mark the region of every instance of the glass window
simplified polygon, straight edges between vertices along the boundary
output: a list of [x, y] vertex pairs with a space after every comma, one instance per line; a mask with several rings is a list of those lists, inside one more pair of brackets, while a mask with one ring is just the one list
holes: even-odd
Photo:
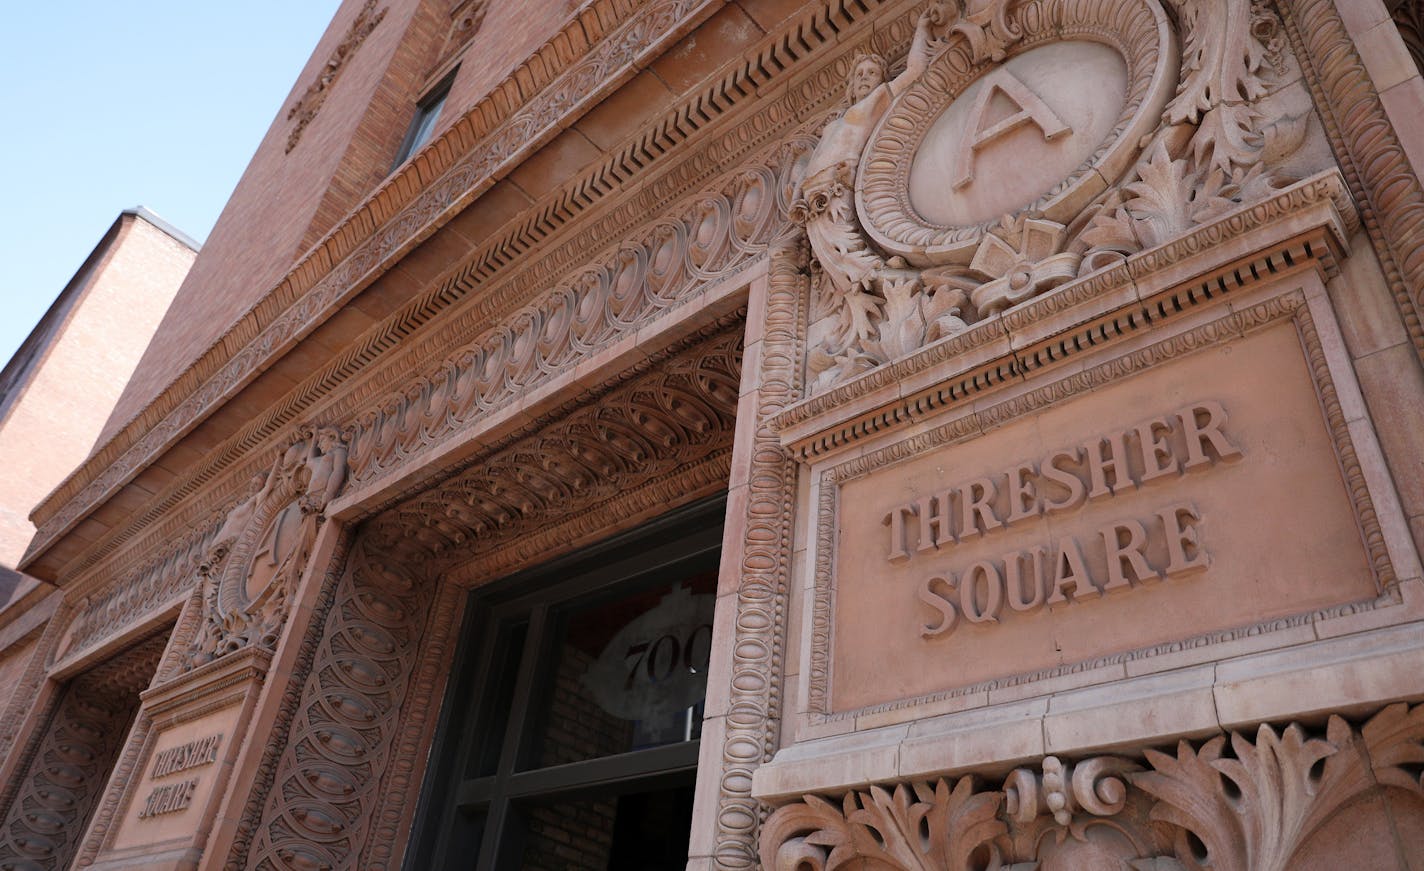
[[421, 148], [430, 139], [450, 91], [456, 70], [452, 70], [424, 97], [417, 104], [416, 113], [402, 145], [393, 164], [393, 168], [398, 167]]
[[549, 869], [681, 869], [686, 865], [693, 790], [711, 647], [724, 500], [718, 499], [675, 512], [637, 531], [473, 592], [460, 653], [444, 707], [408, 868]]
[[630, 590], [625, 588], [553, 611], [548, 630], [554, 663], [536, 696], [540, 725], [531, 768], [555, 765], [693, 740], [700, 737], [715, 597], [716, 570], [660, 578], [652, 587]]

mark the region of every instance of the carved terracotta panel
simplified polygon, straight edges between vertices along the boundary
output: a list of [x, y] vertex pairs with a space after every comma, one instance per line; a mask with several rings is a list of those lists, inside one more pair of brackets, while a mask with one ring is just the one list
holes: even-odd
[[817, 579], [832, 596], [828, 713], [954, 690], [1132, 650], [1376, 598], [1381, 593], [1336, 456], [1337, 439], [1320, 408], [1314, 379], [1294, 323], [1281, 321], [1246, 337], [1227, 341], [1014, 421], [983, 436], [928, 449], [902, 462], [889, 461], [897, 452], [882, 448], [866, 473], [838, 482], [834, 469], [822, 480], [820, 525], [837, 529], [826, 573]]
[[921, 782], [889, 782], [828, 799], [812, 795], [774, 811], [761, 833], [761, 860], [768, 871], [833, 871], [851, 869], [938, 871], [1096, 871], [1107, 868], [1140, 871], [1315, 871], [1348, 867], [1405, 871], [1424, 849], [1424, 795], [1417, 765], [1424, 756], [1424, 706], [1396, 704], [1381, 711], [1358, 728], [1336, 715], [1320, 730], [1296, 724], [1221, 735], [1197, 742], [1181, 741], [1172, 751], [1066, 760], [1052, 756], [987, 783], [972, 775]]
[[139, 704], [139, 693], [152, 679], [167, 637], [158, 635], [70, 681], [35, 748], [0, 827], [0, 862], [2, 867], [31, 871], [67, 868], [103, 792]]

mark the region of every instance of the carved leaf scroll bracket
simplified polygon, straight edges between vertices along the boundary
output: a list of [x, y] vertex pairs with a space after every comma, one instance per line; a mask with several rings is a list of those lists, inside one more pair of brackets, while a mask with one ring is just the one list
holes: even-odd
[[[1371, 807], [1360, 802], [1386, 788], [1424, 797], [1419, 771], [1424, 763], [1424, 705], [1387, 706], [1358, 728], [1333, 715], [1321, 735], [1295, 722], [1279, 729], [1263, 723], [1252, 738], [1237, 731], [1198, 742], [1180, 741], [1174, 753], [1147, 750], [1141, 759], [1105, 755], [1072, 762], [1048, 755], [1034, 768], [1018, 768], [996, 783], [984, 783], [972, 776], [873, 785], [833, 799], [812, 795], [773, 811], [763, 828], [759, 851], [764, 867], [778, 871], [832, 871], [863, 868], [950, 871], [1017, 871], [1120, 868], [1135, 871], [1280, 871], [1322, 868], [1332, 848], [1314, 837], [1348, 808]], [[1411, 825], [1424, 824], [1424, 804], [1395, 803], [1395, 814], [1412, 814]]]

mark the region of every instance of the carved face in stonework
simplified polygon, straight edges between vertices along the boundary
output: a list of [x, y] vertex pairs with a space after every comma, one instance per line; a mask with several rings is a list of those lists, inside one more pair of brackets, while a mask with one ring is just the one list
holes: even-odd
[[319, 430], [316, 436], [316, 447], [318, 452], [323, 455], [327, 454], [335, 447], [339, 440], [339, 433], [334, 429], [324, 428]]
[[852, 69], [848, 82], [848, 91], [852, 103], [857, 102], [868, 96], [878, 87], [886, 81], [886, 72], [884, 60], [877, 56], [867, 55], [859, 58]]

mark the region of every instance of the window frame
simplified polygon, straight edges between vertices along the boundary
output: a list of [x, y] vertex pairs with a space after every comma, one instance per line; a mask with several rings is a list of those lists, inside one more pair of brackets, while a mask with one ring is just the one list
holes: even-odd
[[[422, 147], [433, 139], [433, 134], [459, 69], [458, 63], [423, 95], [416, 103], [416, 109], [392, 164], [391, 172], [403, 165]], [[421, 130], [428, 120], [430, 126], [424, 138], [418, 138]]]
[[[563, 608], [597, 594], [639, 584], [666, 572], [719, 568], [726, 506], [725, 494], [683, 507], [602, 542], [470, 591], [451, 673], [445, 692], [403, 868], [446, 867], [470, 837], [479, 837], [477, 869], [515, 868], [523, 846], [511, 816], [517, 804], [539, 799], [574, 799], [591, 794], [603, 797], [695, 782], [701, 738], [539, 768], [527, 765], [540, 714], [538, 688], [547, 687], [558, 657], [557, 623], [550, 618]], [[484, 752], [483, 731], [497, 724], [489, 708], [499, 703], [498, 685], [507, 633], [526, 620], [517, 656], [512, 700], [502, 728], [494, 775], [466, 776], [473, 754]], [[481, 823], [463, 822], [479, 816]]]

